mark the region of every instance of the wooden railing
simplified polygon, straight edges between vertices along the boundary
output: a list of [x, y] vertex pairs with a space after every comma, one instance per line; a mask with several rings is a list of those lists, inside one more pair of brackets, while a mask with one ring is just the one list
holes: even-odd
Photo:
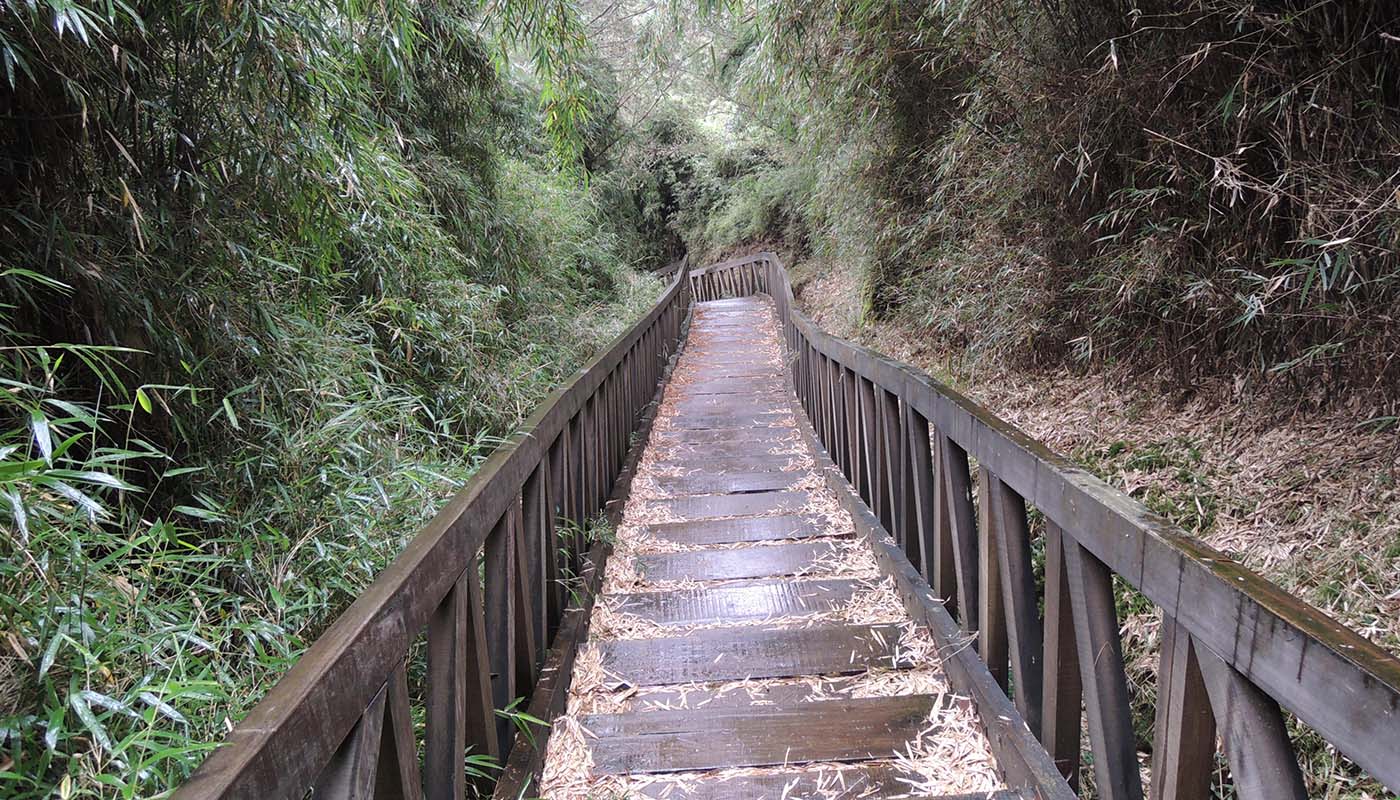
[[[1199, 541], [978, 405], [921, 372], [822, 331], [796, 307], [784, 266], [774, 254], [761, 254], [689, 273], [696, 299], [717, 299], [761, 292], [772, 295], [784, 328], [796, 391], [819, 441], [911, 563], [975, 642], [980, 657], [1070, 783], [1077, 786], [1081, 761], [1081, 709], [1087, 724], [1097, 796], [1111, 800], [1144, 796], [1123, 658], [1114, 575], [1161, 609], [1161, 638], [1151, 762], [1151, 798], [1209, 798], [1218, 733], [1236, 796], [1272, 800], [1307, 797], [1282, 710], [1286, 709], [1391, 790], [1400, 792], [1400, 660]], [[1031, 511], [1044, 515], [1044, 537], [1032, 537]]]
[[181, 800], [213, 798], [346, 798], [388, 797], [461, 800], [470, 785], [487, 792], [500, 765], [507, 765], [499, 781], [515, 796], [538, 774], [541, 755], [515, 727], [531, 728], [522, 716], [511, 717], [519, 698], [530, 698], [528, 714], [550, 720], [564, 699], [575, 646], [583, 631], [607, 541], [587, 542], [583, 526], [602, 512], [615, 485], [627, 481], [630, 441], [663, 380], [666, 363], [677, 347], [690, 306], [690, 283], [682, 267], [651, 311], [547, 401], [410, 543], [406, 549], [328, 629], [174, 795]]

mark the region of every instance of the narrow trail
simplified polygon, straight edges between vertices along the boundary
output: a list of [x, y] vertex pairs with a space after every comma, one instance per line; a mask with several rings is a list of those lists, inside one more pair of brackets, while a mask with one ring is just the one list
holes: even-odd
[[799, 428], [771, 302], [752, 297], [696, 304], [689, 337], [664, 396], [619, 528], [585, 643], [576, 662], [566, 713], [553, 722], [541, 791], [544, 798], [778, 798], [1007, 797], [973, 706], [950, 690], [930, 635], [911, 620], [846, 513], [818, 473], [816, 460]]

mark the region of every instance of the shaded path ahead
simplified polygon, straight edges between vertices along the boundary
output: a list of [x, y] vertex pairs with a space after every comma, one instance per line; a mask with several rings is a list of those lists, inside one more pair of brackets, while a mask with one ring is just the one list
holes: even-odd
[[633, 485], [585, 644], [576, 662], [567, 713], [553, 722], [541, 794], [548, 798], [938, 797], [962, 795], [1007, 798], [972, 705], [950, 690], [928, 632], [912, 621], [847, 514], [817, 471], [817, 462], [798, 424], [771, 302], [752, 297], [697, 304], [687, 344], [668, 386]]

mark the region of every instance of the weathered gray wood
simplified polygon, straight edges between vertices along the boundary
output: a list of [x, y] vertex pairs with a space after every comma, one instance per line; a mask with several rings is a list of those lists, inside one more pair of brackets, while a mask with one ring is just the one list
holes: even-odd
[[420, 800], [423, 796], [413, 719], [408, 690], [406, 670], [402, 662], [392, 671], [386, 687], [385, 716], [381, 732], [379, 761], [375, 773], [375, 788], [374, 797], [378, 800]]
[[732, 548], [716, 550], [696, 550], [639, 556], [635, 558], [635, 570], [650, 581], [698, 580], [713, 581], [800, 575], [812, 570], [836, 552], [832, 543], [823, 541]]
[[1241, 800], [1306, 800], [1307, 793], [1278, 703], [1247, 680], [1214, 653], [1193, 643], [1214, 716], [1218, 722], [1234, 788]]
[[1142, 800], [1142, 790], [1117, 621], [1111, 571], [1100, 561], [1075, 543], [1065, 542], [1065, 558], [1075, 625], [1087, 719], [1094, 756], [1095, 786], [1100, 796], [1110, 800]]
[[649, 535], [687, 545], [706, 545], [786, 539], [801, 539], [828, 535], [827, 531], [812, 519], [800, 516], [783, 515], [773, 516], [656, 524], [645, 528]]
[[[917, 780], [889, 764], [878, 763], [798, 769], [786, 769], [762, 774], [731, 777], [706, 777], [698, 780], [693, 777], [678, 781], [658, 780], [641, 790], [642, 796], [659, 800], [732, 800], [736, 798], [819, 798], [823, 800], [884, 800], [888, 798], [909, 798], [910, 782]], [[1016, 800], [1011, 794], [998, 792], [991, 795], [984, 793], [959, 797], [947, 796], [925, 800]]]
[[994, 480], [989, 500], [998, 511], [999, 522], [997, 548], [1002, 586], [1004, 590], [1011, 672], [1016, 706], [1032, 731], [1041, 731], [1043, 639], [1043, 632], [1031, 551], [1030, 534], [1024, 500], [1001, 481]]
[[455, 800], [466, 795], [466, 777], [463, 766], [466, 749], [466, 719], [467, 627], [468, 600], [466, 586], [460, 579], [429, 622], [427, 665], [427, 710], [425, 771], [427, 800]]
[[579, 723], [599, 738], [590, 740], [595, 770], [606, 773], [666, 772], [727, 767], [782, 765], [821, 761], [851, 761], [892, 756], [923, 730], [933, 702], [932, 696], [918, 695], [824, 701], [787, 706], [713, 711], [698, 710], [662, 711], [645, 714], [585, 715]]
[[372, 800], [381, 748], [381, 739], [387, 692], [387, 684], [374, 699], [319, 777], [313, 791], [314, 796], [342, 800]]
[[831, 610], [849, 601], [862, 586], [859, 581], [846, 579], [756, 581], [707, 588], [614, 595], [615, 610], [663, 625], [680, 625], [774, 619], [781, 617], [809, 616]]
[[865, 626], [838, 624], [822, 624], [809, 627], [769, 629], [758, 626], [704, 630], [671, 638], [610, 641], [604, 644], [603, 663], [611, 687], [650, 686], [696, 682], [712, 682], [811, 675], [841, 675], [874, 667], [897, 668], [912, 665], [908, 656], [897, 651], [900, 634], [898, 625]]
[[805, 491], [776, 491], [739, 494], [686, 496], [652, 501], [648, 506], [693, 521], [733, 517], [744, 517], [780, 513], [799, 513], [810, 499]]
[[983, 467], [978, 470], [979, 541], [977, 558], [979, 605], [978, 651], [992, 674], [1004, 691], [1008, 689], [1008, 637], [998, 552], [1001, 548], [1002, 524], [997, 504], [991, 501], [992, 493], [999, 490], [1000, 481]]
[[650, 479], [659, 489], [675, 494], [722, 494], [775, 491], [790, 488], [804, 479], [806, 472], [797, 470], [787, 471], [778, 470], [719, 473], [702, 472], [677, 476], [657, 476]]
[[1040, 737], [1070, 786], [1078, 789], [1080, 764], [1082, 693], [1077, 640], [1064, 552], [1065, 540], [1059, 527], [1050, 522], [1046, 529], [1045, 608], [1042, 722]]
[[1216, 736], [1214, 718], [1193, 643], [1189, 634], [1170, 617], [1164, 617], [1161, 626], [1161, 648], [1158, 675], [1157, 705], [1153, 744], [1151, 800], [1192, 800], [1209, 796], [1214, 760]]
[[948, 435], [941, 437], [943, 478], [949, 510], [953, 557], [956, 576], [956, 588], [958, 620], [964, 631], [973, 632], [979, 630], [978, 536], [967, 452]]

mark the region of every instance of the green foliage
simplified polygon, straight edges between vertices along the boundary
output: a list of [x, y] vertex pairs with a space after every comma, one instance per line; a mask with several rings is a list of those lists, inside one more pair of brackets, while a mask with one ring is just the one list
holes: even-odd
[[[631, 270], [645, 258], [639, 233], [605, 218], [600, 196], [558, 160], [592, 131], [576, 103], [606, 103], [606, 80], [577, 86], [586, 50], [556, 4], [220, 2], [134, 3], [0, 2], [0, 359], [0, 514], [0, 793], [8, 797], [157, 796], [179, 782], [330, 621], [402, 548], [407, 538], [547, 392], [648, 305], [658, 285]], [[551, 47], [548, 70], [497, 70], [500, 52], [533, 44]]]
[[812, 233], [812, 249], [862, 272], [867, 313], [897, 315], [936, 330], [950, 348], [1023, 364], [1074, 359], [1171, 371], [1182, 383], [1240, 371], [1322, 397], [1323, 389], [1391, 392], [1397, 382], [1393, 307], [1400, 295], [1395, 192], [1400, 138], [1399, 54], [1386, 37], [1400, 20], [1394, 7], [1351, 0], [1261, 6], [1234, 0], [1189, 4], [1080, 0], [1048, 2], [853, 3], [757, 2], [718, 71], [742, 105], [759, 110], [753, 121], [786, 140], [789, 168], [817, 174], [807, 197], [791, 206]]

